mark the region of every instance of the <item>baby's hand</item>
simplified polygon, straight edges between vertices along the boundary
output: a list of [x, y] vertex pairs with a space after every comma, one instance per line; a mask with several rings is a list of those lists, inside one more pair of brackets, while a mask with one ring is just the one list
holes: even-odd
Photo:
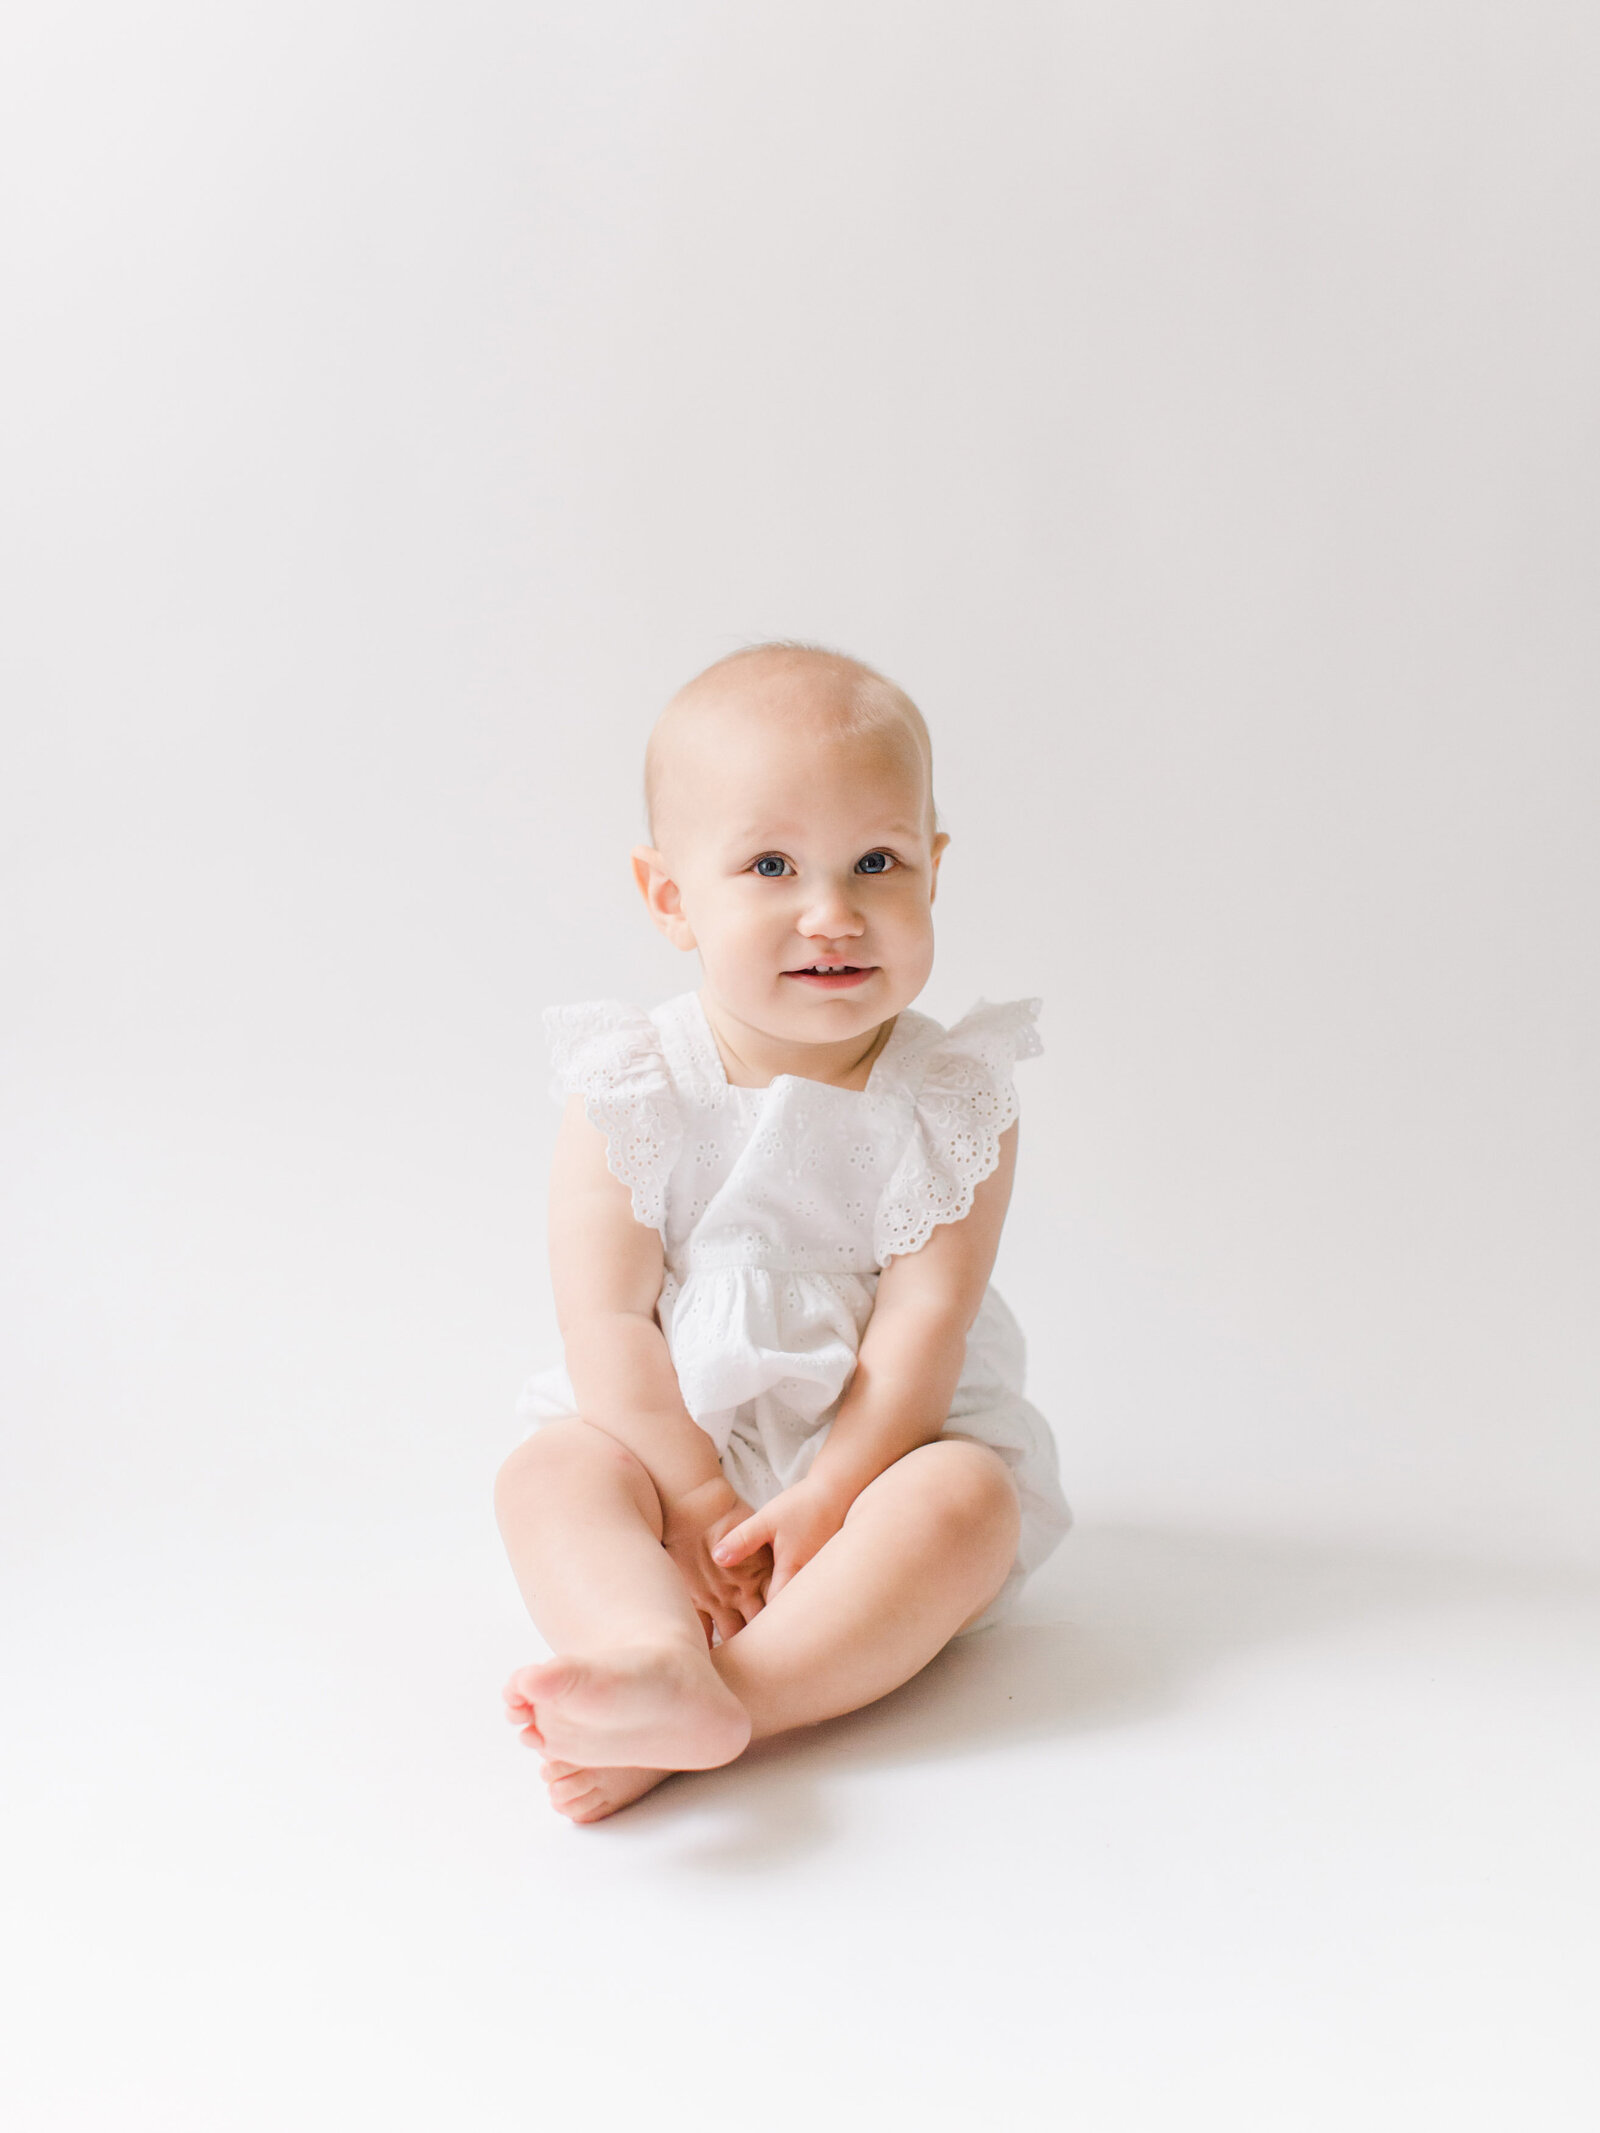
[[711, 1642], [713, 1629], [725, 1644], [762, 1608], [764, 1583], [772, 1561], [765, 1551], [735, 1565], [723, 1565], [712, 1553], [726, 1536], [751, 1518], [751, 1507], [718, 1475], [664, 1506], [663, 1544], [683, 1577]]
[[806, 1479], [777, 1495], [722, 1539], [713, 1551], [716, 1563], [735, 1566], [770, 1547], [772, 1568], [765, 1585], [765, 1598], [770, 1601], [842, 1526], [847, 1506]]

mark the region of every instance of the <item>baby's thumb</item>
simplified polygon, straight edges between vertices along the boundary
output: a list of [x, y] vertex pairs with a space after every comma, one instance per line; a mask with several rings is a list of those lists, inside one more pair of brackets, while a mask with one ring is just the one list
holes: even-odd
[[713, 1560], [723, 1567], [736, 1565], [767, 1543], [771, 1536], [769, 1523], [764, 1513], [757, 1513], [729, 1532], [711, 1551]]

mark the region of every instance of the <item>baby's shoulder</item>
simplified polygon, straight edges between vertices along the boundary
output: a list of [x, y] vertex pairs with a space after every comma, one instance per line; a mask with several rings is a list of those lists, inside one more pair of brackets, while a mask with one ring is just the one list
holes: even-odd
[[661, 1036], [647, 1009], [614, 997], [546, 1006], [542, 1015], [551, 1069], [553, 1094], [589, 1093], [661, 1060]]
[[615, 997], [546, 1006], [543, 1018], [554, 1096], [630, 1093], [655, 1095], [707, 1093], [722, 1076], [693, 991], [648, 1007]]
[[962, 1220], [971, 1209], [975, 1188], [999, 1165], [1002, 1135], [1017, 1120], [1019, 1107], [1013, 1072], [1017, 1061], [1043, 1051], [1035, 1024], [1041, 1001], [1033, 998], [994, 1003], [981, 999], [950, 1028], [917, 1028], [908, 1044], [912, 1123], [905, 1149], [887, 1184], [874, 1218], [874, 1255], [879, 1266], [921, 1248], [937, 1225]]
[[994, 1003], [981, 997], [968, 1012], [947, 1027], [925, 1015], [908, 1010], [899, 1020], [910, 1025], [904, 1043], [897, 1047], [902, 1077], [916, 1089], [944, 1084], [953, 1075], [959, 1083], [970, 1084], [975, 1072], [1007, 1078], [1018, 1060], [1038, 1055], [1044, 1049], [1035, 1023], [1043, 1001], [1034, 997]]
[[545, 1007], [543, 1017], [550, 1062], [550, 1094], [559, 1101], [580, 1096], [588, 1122], [605, 1136], [608, 1169], [631, 1189], [634, 1218], [646, 1227], [662, 1229], [666, 1219], [669, 1180], [683, 1141], [682, 1112], [668, 1058], [669, 1038], [660, 1013], [614, 997]]

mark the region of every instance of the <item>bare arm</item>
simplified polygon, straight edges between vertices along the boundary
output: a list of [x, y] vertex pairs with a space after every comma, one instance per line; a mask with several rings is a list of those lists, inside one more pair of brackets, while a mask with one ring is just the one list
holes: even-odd
[[723, 1539], [714, 1558], [725, 1565], [744, 1561], [747, 1551], [770, 1544], [774, 1560], [769, 1599], [838, 1531], [851, 1505], [867, 1485], [905, 1454], [941, 1435], [965, 1359], [967, 1335], [981, 1304], [995, 1258], [1012, 1189], [1018, 1133], [1015, 1123], [1002, 1134], [997, 1169], [978, 1185], [966, 1217], [937, 1227], [919, 1251], [893, 1258], [880, 1276], [873, 1310], [861, 1343], [854, 1373], [810, 1473]]
[[909, 1451], [938, 1437], [945, 1424], [965, 1359], [967, 1335], [983, 1299], [993, 1267], [1013, 1185], [1019, 1128], [1014, 1124], [1001, 1135], [998, 1167], [976, 1187], [970, 1212], [959, 1221], [938, 1225], [919, 1251], [892, 1259], [882, 1274], [853, 1375], [809, 1478], [819, 1491], [838, 1501], [841, 1514], [869, 1482]]
[[630, 1192], [607, 1167], [605, 1138], [587, 1119], [581, 1096], [567, 1102], [557, 1141], [551, 1180], [549, 1220], [550, 1265], [557, 1317], [579, 1413], [634, 1452], [649, 1473], [665, 1506], [721, 1475], [715, 1446], [688, 1414], [655, 1310], [663, 1282], [664, 1260], [660, 1234], [634, 1220]]
[[550, 1192], [550, 1259], [557, 1316], [579, 1413], [638, 1457], [655, 1488], [662, 1514], [662, 1544], [677, 1565], [710, 1637], [714, 1629], [728, 1639], [759, 1610], [770, 1556], [763, 1551], [733, 1567], [715, 1562], [711, 1550], [751, 1512], [723, 1474], [714, 1443], [687, 1412], [664, 1335], [654, 1315], [665, 1275], [661, 1235], [634, 1220], [630, 1191], [608, 1169], [605, 1138], [587, 1119], [581, 1096], [567, 1103], [558, 1136]]

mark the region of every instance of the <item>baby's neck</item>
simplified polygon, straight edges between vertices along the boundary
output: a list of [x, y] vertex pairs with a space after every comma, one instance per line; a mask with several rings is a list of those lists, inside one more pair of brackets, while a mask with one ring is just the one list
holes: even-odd
[[730, 1086], [763, 1088], [780, 1075], [791, 1075], [847, 1089], [865, 1089], [874, 1063], [892, 1032], [896, 1018], [891, 1017], [876, 1028], [835, 1044], [794, 1045], [781, 1042], [732, 1015], [702, 989], [699, 996]]

